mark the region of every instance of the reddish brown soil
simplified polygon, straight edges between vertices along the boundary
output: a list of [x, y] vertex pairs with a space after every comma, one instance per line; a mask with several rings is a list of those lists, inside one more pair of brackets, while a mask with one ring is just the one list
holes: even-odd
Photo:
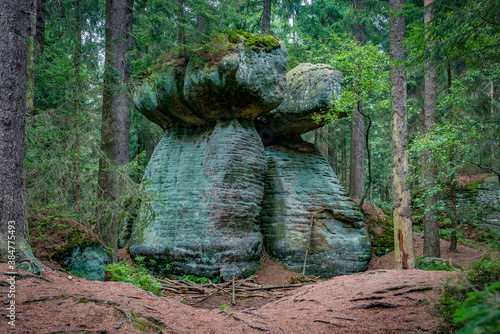
[[[236, 305], [231, 305], [231, 295], [221, 292], [197, 303], [201, 298], [171, 293], [159, 298], [128, 283], [88, 281], [84, 279], [70, 276], [57, 270], [44, 270], [43, 274], [48, 281], [32, 276], [16, 277], [15, 298], [8, 299], [8, 275], [1, 274], [9, 271], [7, 264], [0, 264], [0, 333], [24, 333], [33, 334], [56, 333], [193, 333], [257, 333], [261, 332], [278, 333], [393, 333], [433, 331], [440, 327], [440, 320], [432, 311], [430, 300], [438, 296], [439, 280], [455, 273], [414, 270], [404, 271], [394, 269], [394, 254], [390, 253], [380, 258], [373, 257], [367, 272], [334, 278], [293, 289], [279, 289], [254, 297], [236, 300]], [[263, 266], [254, 278], [257, 283], [265, 285], [284, 285], [301, 275], [286, 270], [265, 254]], [[441, 249], [442, 257], [464, 266], [483, 255], [483, 251], [462, 246], [458, 246], [458, 253], [448, 252], [449, 243], [442, 240]], [[14, 327], [8, 326], [7, 308], [11, 300], [15, 300], [17, 320]], [[417, 233], [415, 237], [416, 254], [422, 254], [422, 235]], [[372, 210], [381, 216], [383, 212], [364, 206], [365, 211]], [[118, 257], [128, 259], [126, 252], [120, 252]], [[23, 271], [17, 271], [23, 274], [31, 274]]]
[[[228, 305], [229, 309], [199, 309], [167, 298], [155, 296], [126, 283], [89, 281], [56, 271], [44, 271], [44, 275], [50, 282], [35, 277], [17, 278], [16, 287], [16, 327], [10, 327], [5, 316], [0, 319], [0, 333], [97, 333], [136, 333], [140, 332], [132, 323], [142, 323], [138, 327], [147, 333], [175, 333], [255, 333], [266, 331], [273, 333], [400, 333], [404, 331], [425, 331], [437, 329], [440, 320], [433, 315], [428, 301], [435, 296], [440, 280], [448, 273], [413, 270], [408, 271], [386, 270], [377, 270], [358, 274], [338, 277], [288, 291], [282, 291], [283, 297], [269, 301], [263, 305], [240, 307], [245, 302], [238, 299], [236, 307], [231, 306], [229, 296], [219, 296], [221, 305]], [[2, 287], [2, 300], [7, 301], [6, 287]], [[7, 264], [0, 264], [0, 272], [8, 272]], [[1, 313], [5, 315], [8, 302], [4, 302]], [[8, 276], [0, 274], [0, 281], [6, 281]], [[154, 326], [147, 327], [147, 321]]]

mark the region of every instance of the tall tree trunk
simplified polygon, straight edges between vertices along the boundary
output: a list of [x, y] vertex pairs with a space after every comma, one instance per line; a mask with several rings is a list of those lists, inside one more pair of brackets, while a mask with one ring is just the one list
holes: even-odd
[[75, 135], [74, 152], [75, 156], [74, 169], [75, 184], [74, 203], [74, 210], [79, 222], [80, 206], [80, 116], [80, 89], [81, 83], [80, 72], [81, 50], [82, 43], [81, 40], [81, 30], [79, 9], [80, 7], [80, 0], [75, 0], [75, 19], [76, 23], [75, 28], [75, 45], [74, 58], [75, 80]]
[[262, 34], [267, 35], [271, 34], [271, 27], [270, 29], [271, 21], [271, 8], [272, 0], [264, 0], [263, 3], [262, 25]]
[[25, 123], [27, 76], [26, 70], [27, 62], [27, 36], [29, 15], [28, 0], [0, 1], [0, 126], [0, 262], [14, 261], [18, 262], [27, 257], [33, 257], [28, 238], [25, 203], [26, 194], [25, 173]]
[[[494, 83], [492, 79], [490, 89], [490, 113], [491, 119], [494, 119]], [[492, 138], [490, 146], [491, 156], [492, 161], [495, 161], [495, 155], [496, 157], [495, 150], [496, 142], [495, 138]]]
[[[351, 133], [350, 165], [349, 197], [360, 199], [364, 195], [365, 189], [365, 142], [364, 129], [365, 127], [363, 115], [356, 110], [352, 112]], [[358, 106], [362, 104], [359, 102]]]
[[44, 50], [45, 28], [45, 22], [47, 13], [46, 8], [46, 0], [37, 0], [37, 9], [36, 7], [37, 15], [36, 27], [35, 42], [38, 49], [37, 55], [42, 55]]
[[345, 131], [343, 130], [341, 135], [342, 139], [341, 146], [341, 180], [344, 187], [347, 188], [348, 184], [347, 183], [347, 142], [345, 134]]
[[36, 44], [37, 26], [37, 16], [38, 0], [29, 0], [29, 15], [28, 32], [27, 63], [27, 79], [26, 102], [26, 110], [28, 114], [32, 114], [34, 105], [34, 77], [35, 53]]
[[329, 150], [331, 152], [330, 157], [330, 164], [336, 175], [337, 173], [338, 175], [337, 158], [337, 136], [336, 125], [335, 122], [332, 126], [333, 139], [333, 143], [331, 143]]
[[103, 97], [101, 136], [101, 144], [102, 156], [99, 161], [98, 196], [101, 205], [100, 212], [101, 216], [96, 225], [96, 232], [106, 246], [116, 250], [117, 246], [118, 222], [118, 211], [116, 206], [120, 205], [121, 185], [118, 168], [125, 166], [129, 161], [129, 140], [130, 118], [129, 101], [127, 89], [128, 77], [126, 54], [130, 47], [129, 34], [132, 24], [132, 12], [133, 0], [106, 0], [106, 6], [105, 67]]
[[[358, 198], [358, 199], [362, 198], [365, 192], [365, 126], [364, 117], [362, 114], [363, 104], [362, 102], [358, 102], [355, 109], [352, 114], [351, 131], [350, 169], [349, 197]], [[365, 43], [365, 27], [361, 24], [354, 24], [354, 38], [359, 44], [364, 45]], [[365, 9], [363, 0], [354, 0], [354, 11], [357, 16], [361, 16], [359, 12]]]
[[184, 51], [182, 48], [186, 43], [186, 41], [184, 29], [184, 23], [185, 25], [184, 18], [184, 8], [185, 0], [180, 0], [178, 6], [179, 4], [178, 13], [178, 22], [179, 26], [178, 35], [178, 44], [180, 49], [181, 47], [181, 52], [179, 52], [179, 57], [183, 57], [184, 55]]
[[203, 14], [199, 13], [198, 15], [197, 13], [197, 27], [199, 36], [203, 36], [207, 34], [207, 20], [205, 16]]
[[147, 132], [146, 151], [146, 164], [148, 164], [152, 154], [151, 143], [151, 132], [150, 128], [151, 128], [150, 122], [151, 121], [147, 120]]
[[[409, 187], [405, 180], [405, 176], [409, 173], [408, 158], [408, 130], [406, 72], [392, 62], [390, 72], [391, 128], [392, 139], [391, 148], [392, 177], [393, 189], [393, 211], [396, 269], [415, 269], [415, 256], [413, 244], [411, 213], [411, 200]], [[390, 0], [389, 7], [391, 12], [390, 21], [390, 60], [393, 62], [405, 59], [405, 49], [403, 43], [406, 31], [406, 21], [404, 15], [398, 15], [395, 11], [402, 11], [405, 0]]]
[[[353, 26], [353, 33], [355, 40], [360, 43], [358, 44], [364, 45], [365, 43], [365, 27], [363, 24], [355, 23]], [[359, 21], [359, 18], [364, 14], [361, 12], [365, 10], [364, 0], [354, 0], [353, 3], [354, 11], [356, 19], [356, 21]]]
[[[457, 210], [456, 199], [457, 201], [456, 192], [456, 180], [454, 159], [454, 155], [453, 151], [450, 158], [451, 164], [451, 168], [453, 172], [450, 177], [449, 194], [450, 201], [451, 211], [452, 230], [450, 238], [450, 251], [457, 252], [457, 231], [458, 225], [457, 218], [458, 220]], [[452, 79], [452, 75], [450, 61], [447, 64], [447, 73], [448, 79], [447, 84], [448, 84], [447, 88], [448, 94], [451, 94]], [[454, 118], [454, 110], [452, 109], [450, 113], [450, 117], [449, 122], [453, 124]]]
[[329, 160], [329, 147], [328, 134], [329, 136], [328, 126], [325, 126], [319, 129], [319, 147], [320, 151], [327, 160]]
[[[440, 257], [440, 246], [439, 229], [437, 213], [435, 209], [438, 200], [437, 195], [433, 195], [426, 201], [425, 208], [427, 213], [424, 217], [424, 255], [431, 257]], [[426, 62], [425, 85], [425, 98], [424, 96], [425, 114], [424, 121], [425, 127], [426, 134], [434, 128], [436, 121], [437, 97], [437, 93], [436, 70], [434, 64], [430, 60]], [[423, 184], [427, 187], [431, 189], [435, 187], [435, 180], [437, 176], [436, 167], [431, 158], [431, 152], [425, 150], [420, 154], [423, 154], [423, 160], [428, 164], [423, 174]], [[427, 7], [424, 16], [424, 22], [429, 23], [433, 16], [430, 6], [435, 0], [424, 0], [424, 6]]]

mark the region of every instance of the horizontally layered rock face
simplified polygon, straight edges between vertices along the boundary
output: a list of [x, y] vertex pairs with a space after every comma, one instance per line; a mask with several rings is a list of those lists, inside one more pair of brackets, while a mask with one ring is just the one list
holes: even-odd
[[286, 52], [282, 43], [274, 48], [250, 48], [239, 45], [216, 66], [203, 65], [202, 57], [192, 57], [183, 76], [172, 66], [159, 81], [151, 85], [143, 85], [134, 102], [139, 111], [166, 130], [147, 167], [144, 178], [152, 198], [151, 205], [144, 204], [138, 222], [134, 224], [130, 245], [131, 256], [143, 256], [156, 261], [155, 270], [171, 273], [213, 277], [219, 276], [225, 280], [250, 274], [259, 268], [264, 242], [269, 253], [294, 271], [301, 271], [307, 251], [306, 274], [327, 277], [365, 270], [369, 257], [369, 239], [356, 206], [346, 195], [329, 165], [314, 145], [302, 141], [300, 134], [322, 126], [313, 116], [327, 111], [333, 98], [339, 93], [341, 74], [327, 65], [301, 64], [286, 75]]
[[325, 123], [315, 121], [315, 116], [325, 113], [331, 106], [331, 100], [340, 94], [342, 74], [327, 65], [319, 64], [301, 64], [287, 73], [287, 86], [284, 99], [280, 106], [257, 121], [256, 126], [266, 146], [268, 164], [263, 205], [261, 216], [261, 231], [264, 238], [266, 249], [271, 255], [281, 260], [288, 268], [297, 272], [301, 272], [306, 261], [306, 274], [329, 277], [366, 270], [370, 256], [370, 241], [363, 223], [363, 217], [356, 205], [347, 195], [330, 165], [315, 146], [302, 140], [299, 135], [320, 127]]
[[138, 223], [134, 225], [130, 245], [130, 253], [134, 256], [143, 256], [156, 261], [156, 270], [176, 274], [194, 275], [212, 278], [218, 276], [225, 280], [235, 277], [247, 276], [258, 269], [261, 260], [263, 240], [257, 224], [264, 192], [264, 180], [267, 167], [264, 147], [252, 122], [256, 117], [277, 107], [282, 100], [286, 81], [286, 50], [281, 43], [277, 48], [267, 51], [236, 46], [233, 52], [223, 58], [218, 66], [203, 65], [200, 57], [192, 57], [183, 77], [172, 66], [153, 87], [144, 85], [134, 101], [138, 109], [152, 121], [166, 129], [165, 135], [157, 147], [146, 169], [144, 179], [153, 198], [152, 207], [143, 206], [152, 216], [140, 215]]
[[268, 159], [268, 168], [265, 185], [265, 192], [261, 217], [261, 231], [264, 237], [265, 246], [270, 255], [279, 259], [290, 269], [301, 273], [306, 259], [306, 275], [319, 275], [327, 277], [364, 271], [370, 258], [370, 241], [363, 222], [363, 216], [353, 201], [348, 197], [328, 162], [314, 145], [296, 140], [290, 145], [284, 142], [266, 147]]
[[148, 183], [149, 190], [157, 197], [153, 202], [154, 216], [144, 226], [136, 228], [132, 236], [130, 249], [132, 254], [146, 256], [171, 267], [173, 273], [194, 274], [198, 276], [211, 277], [222, 276], [225, 280], [235, 276], [249, 275], [259, 267], [262, 250], [262, 237], [256, 224], [263, 196], [266, 161], [265, 152], [258, 135], [251, 121], [230, 120], [202, 128], [174, 129], [167, 130], [164, 137], [158, 145], [148, 165], [144, 178]]

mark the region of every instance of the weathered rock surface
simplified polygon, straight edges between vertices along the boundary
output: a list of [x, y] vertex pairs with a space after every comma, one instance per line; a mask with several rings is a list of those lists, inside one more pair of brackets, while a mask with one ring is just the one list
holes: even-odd
[[99, 244], [94, 246], [91, 246], [80, 249], [80, 247], [76, 248], [71, 255], [65, 260], [64, 265], [69, 271], [75, 275], [91, 280], [96, 280], [103, 281], [105, 276], [105, 267], [109, 262], [109, 257], [105, 248]]
[[297, 66], [288, 72], [286, 76], [287, 83], [283, 101], [280, 106], [269, 113], [262, 116], [256, 122], [256, 127], [265, 145], [273, 143], [282, 136], [301, 134], [323, 126], [325, 122], [316, 122], [313, 117], [316, 114], [326, 113], [332, 105], [331, 101], [340, 93], [342, 75], [331, 66], [323, 64], [316, 64], [302, 63]]
[[[311, 236], [306, 269], [306, 275], [319, 275], [329, 277], [362, 271], [366, 270], [370, 256], [370, 240], [363, 223], [363, 217], [355, 203], [348, 198], [338, 179], [328, 163], [315, 146], [298, 138], [287, 140], [289, 141], [266, 147], [268, 166], [260, 227], [264, 238], [266, 250], [285, 264], [287, 268], [301, 273], [310, 235]], [[310, 233], [313, 220], [312, 235]]]
[[139, 218], [139, 222], [135, 224], [130, 243], [130, 252], [132, 256], [144, 256], [157, 262], [156, 270], [169, 267], [169, 273], [214, 277], [219, 276], [226, 280], [251, 274], [259, 268], [262, 251], [262, 236], [259, 231], [257, 223], [264, 191], [264, 180], [266, 169], [266, 155], [260, 139], [251, 121], [218, 121], [216, 125], [202, 128], [169, 129], [158, 145], [146, 169], [144, 180], [149, 183], [148, 187], [155, 200], [152, 206], [154, 214], [150, 219]]
[[217, 66], [213, 67], [200, 56], [192, 56], [187, 66], [185, 75], [180, 74], [175, 66], [170, 66], [161, 78], [153, 85], [144, 84], [135, 95], [133, 100], [137, 109], [149, 119], [163, 128], [196, 126], [212, 123], [216, 120], [238, 118], [251, 120], [277, 107], [282, 102], [286, 81], [286, 50], [283, 43], [277, 43], [278, 47], [267, 51], [263, 48], [250, 48], [237, 44], [232, 52], [224, 57]]

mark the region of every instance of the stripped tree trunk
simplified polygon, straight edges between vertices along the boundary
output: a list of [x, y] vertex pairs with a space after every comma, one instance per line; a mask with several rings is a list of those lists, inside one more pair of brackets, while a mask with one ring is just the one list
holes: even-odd
[[[395, 241], [395, 257], [396, 269], [413, 269], [415, 265], [415, 257], [413, 244], [411, 212], [411, 201], [409, 185], [404, 180], [409, 171], [408, 160], [408, 127], [407, 104], [406, 73], [400, 66], [392, 63], [390, 71], [391, 113], [391, 128], [392, 140], [391, 151], [393, 194], [393, 214]], [[405, 58], [405, 50], [403, 42], [405, 37], [406, 27], [405, 17], [395, 12], [402, 10], [405, 0], [390, 0], [389, 4], [391, 13], [390, 20], [390, 57], [391, 63]]]

